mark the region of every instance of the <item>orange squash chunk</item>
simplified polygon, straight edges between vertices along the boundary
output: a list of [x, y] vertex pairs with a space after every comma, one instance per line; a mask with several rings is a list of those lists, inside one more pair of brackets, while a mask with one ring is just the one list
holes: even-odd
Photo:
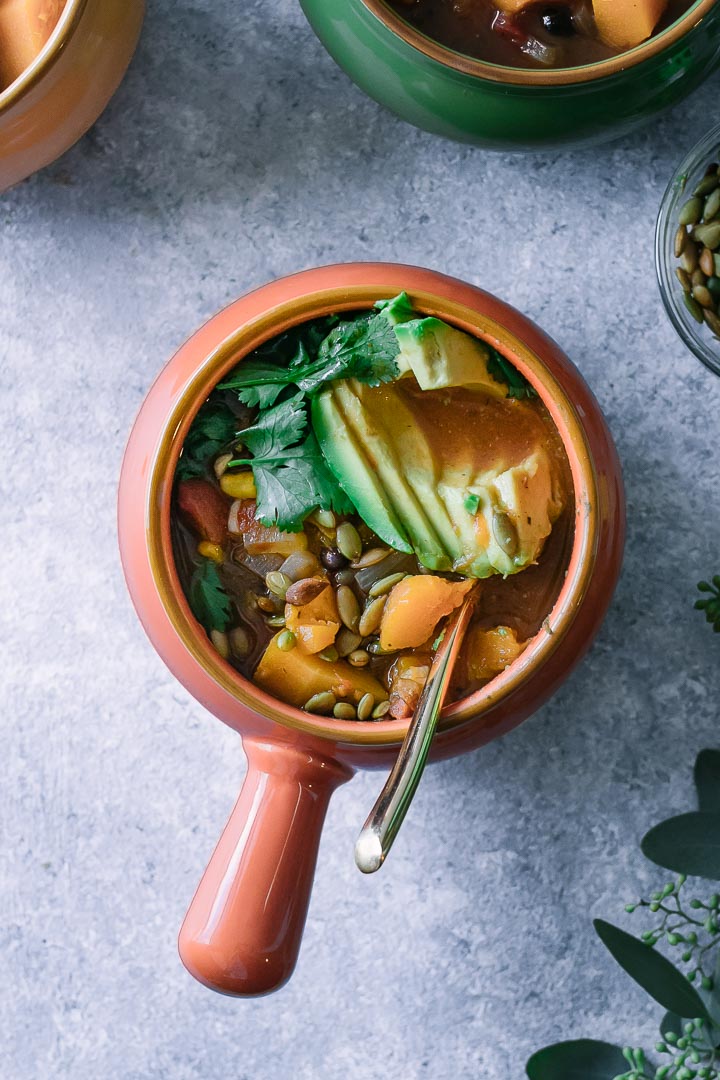
[[286, 627], [295, 634], [298, 648], [309, 654], [317, 653], [332, 645], [340, 628], [340, 620], [333, 588], [329, 586], [307, 603], [300, 606], [285, 604]]
[[420, 646], [428, 640], [440, 620], [461, 604], [464, 598], [475, 583], [471, 580], [454, 582], [432, 575], [407, 576], [390, 591], [383, 613], [380, 630], [380, 645], [383, 650], [392, 651]]
[[501, 626], [489, 629], [475, 626], [471, 628], [467, 638], [465, 648], [468, 676], [472, 680], [489, 680], [509, 666], [525, 649], [527, 642], [518, 642], [515, 632], [512, 628]]
[[599, 35], [605, 44], [618, 49], [629, 49], [639, 44], [651, 36], [667, 5], [668, 0], [593, 0], [594, 15]]
[[316, 693], [331, 692], [338, 698], [356, 704], [365, 693], [370, 693], [380, 702], [388, 697], [385, 688], [366, 670], [352, 667], [347, 661], [340, 659], [334, 662], [326, 661], [297, 647], [287, 652], [277, 649], [277, 635], [271, 640], [252, 678], [255, 683], [281, 700], [300, 708]]
[[536, 0], [497, 0], [497, 8], [506, 13], [513, 14], [521, 12], [525, 8], [531, 5]]
[[65, 0], [0, 0], [0, 90], [5, 88], [17, 79], [41, 51], [55, 28], [65, 4]]

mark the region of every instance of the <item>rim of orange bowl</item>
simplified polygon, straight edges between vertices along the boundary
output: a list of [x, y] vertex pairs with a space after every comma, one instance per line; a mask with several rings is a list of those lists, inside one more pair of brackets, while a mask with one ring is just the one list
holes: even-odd
[[43, 78], [59, 57], [73, 33], [87, 5], [88, 0], [67, 0], [54, 30], [45, 45], [28, 67], [0, 95], [0, 115], [14, 105]]
[[[161, 601], [172, 626], [191, 656], [220, 687], [242, 704], [285, 727], [338, 742], [372, 745], [401, 743], [409, 723], [398, 720], [367, 722], [337, 720], [313, 715], [279, 701], [246, 679], [217, 653], [191, 611], [180, 582], [173, 554], [170, 524], [170, 505], [175, 469], [186, 434], [201, 404], [226, 373], [259, 345], [292, 326], [329, 313], [368, 308], [377, 300], [395, 295], [396, 289], [369, 284], [321, 290], [284, 302], [238, 328], [207, 356], [183, 389], [162, 432], [154, 454], [146, 510], [146, 532], [150, 569]], [[444, 709], [438, 728], [443, 731], [463, 725], [503, 701], [549, 659], [565, 637], [581, 605], [593, 570], [598, 542], [597, 481], [588, 443], [574, 406], [561, 385], [532, 350], [496, 320], [429, 291], [408, 289], [415, 308], [424, 314], [439, 316], [496, 346], [529, 378], [547, 407], [567, 449], [572, 473], [576, 513], [574, 541], [565, 579], [552, 611], [547, 615], [539, 632], [516, 661], [486, 686]]]
[[365, 7], [395, 35], [420, 52], [443, 65], [468, 75], [496, 82], [526, 86], [568, 86], [592, 81], [616, 74], [655, 56], [679, 40], [699, 23], [719, 0], [697, 0], [688, 10], [666, 29], [640, 45], [604, 61], [573, 68], [560, 68], [549, 70], [522, 69], [493, 64], [458, 52], [434, 40], [412, 26], [384, 0], [361, 0]]

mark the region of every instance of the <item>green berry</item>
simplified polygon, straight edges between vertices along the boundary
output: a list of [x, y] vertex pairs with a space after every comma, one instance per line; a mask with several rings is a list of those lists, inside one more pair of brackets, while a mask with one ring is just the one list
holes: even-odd
[[704, 906], [700, 900], [696, 899], [692, 899], [689, 906], [694, 910], [698, 910]]
[[720, 894], [713, 894], [711, 897], [708, 905], [710, 909], [715, 910], [720, 906]]
[[658, 911], [660, 907], [660, 905], [658, 902], [654, 902], [650, 904], [650, 911], [654, 913]]
[[630, 914], [634, 913], [636, 910], [637, 905], [633, 904], [629, 904], [625, 906], [625, 911]]
[[702, 990], [709, 991], [713, 988], [713, 980], [706, 976], [702, 976], [701, 981]]
[[680, 943], [681, 939], [677, 934], [673, 933], [667, 933], [667, 939], [668, 943], [672, 946], [676, 946]]

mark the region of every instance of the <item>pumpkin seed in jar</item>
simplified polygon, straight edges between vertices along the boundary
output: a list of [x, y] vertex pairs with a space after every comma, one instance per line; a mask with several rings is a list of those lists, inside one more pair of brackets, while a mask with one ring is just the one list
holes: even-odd
[[704, 308], [713, 308], [715, 303], [709, 290], [703, 285], [695, 285], [692, 291], [693, 298]]
[[357, 630], [362, 637], [366, 637], [372, 634], [379, 628], [387, 598], [388, 597], [384, 595], [375, 598], [367, 605], [360, 618], [358, 623]]
[[216, 650], [223, 659], [228, 659], [230, 652], [229, 640], [227, 634], [214, 628], [210, 634], [211, 641]]
[[269, 591], [280, 598], [285, 599], [288, 589], [292, 584], [291, 580], [287, 575], [280, 571], [270, 571], [265, 577], [265, 584]]
[[362, 542], [359, 533], [353, 524], [349, 522], [344, 522], [337, 528], [336, 539], [337, 547], [341, 554], [351, 562], [356, 560], [362, 555]]
[[349, 720], [356, 720], [356, 711], [353, 705], [347, 702], [338, 702], [333, 709], [333, 715], [336, 719]]
[[708, 248], [704, 247], [701, 253], [699, 261], [699, 268], [706, 277], [711, 277], [714, 273], [714, 259], [712, 251]]
[[703, 310], [701, 306], [693, 297], [689, 292], [683, 292], [683, 300], [687, 309], [693, 318], [699, 323], [703, 323]]
[[385, 547], [375, 547], [367, 550], [356, 560], [352, 563], [353, 569], [363, 569], [378, 564], [390, 555], [390, 549]]
[[375, 706], [375, 697], [370, 693], [365, 693], [357, 704], [357, 719], [360, 721], [365, 721], [369, 719]]
[[347, 585], [341, 585], [337, 590], [336, 598], [339, 616], [345, 627], [354, 632], [358, 631], [358, 626], [361, 614], [359, 602], [353, 590]]
[[334, 707], [337, 700], [334, 694], [327, 692], [322, 692], [314, 695], [307, 701], [304, 707], [305, 711], [313, 713], [329, 713]]
[[288, 629], [285, 629], [278, 637], [276, 642], [278, 650], [285, 652], [291, 651], [296, 646], [296, 637], [294, 633]]
[[720, 189], [716, 186], [714, 190], [710, 193], [705, 201], [703, 216], [706, 222], [716, 218], [720, 209]]
[[678, 222], [682, 225], [694, 225], [699, 222], [702, 216], [703, 206], [702, 196], [694, 195], [683, 204], [678, 216]]
[[376, 582], [370, 589], [368, 595], [373, 598], [385, 595], [391, 591], [395, 586], [407, 576], [404, 572], [400, 572], [386, 576]]
[[355, 650], [349, 654], [347, 658], [351, 666], [360, 668], [368, 665], [370, 660], [369, 654], [364, 650]]
[[693, 239], [708, 248], [714, 250], [720, 246], [720, 222], [716, 221], [696, 226], [693, 230]]
[[378, 720], [386, 716], [390, 709], [390, 700], [384, 700], [377, 705], [373, 710], [372, 717], [374, 720]]
[[683, 291], [690, 291], [691, 287], [691, 281], [689, 275], [680, 267], [676, 267], [676, 275], [682, 287]]
[[508, 514], [502, 511], [495, 510], [492, 519], [492, 529], [494, 537], [499, 546], [502, 550], [509, 558], [513, 558], [517, 553], [519, 546], [519, 539], [516, 527], [511, 520]]
[[681, 266], [688, 274], [692, 274], [697, 269], [699, 259], [697, 246], [689, 237], [681, 256]]
[[680, 258], [683, 252], [687, 239], [687, 231], [685, 226], [679, 225], [676, 231], [674, 242], [674, 253], [676, 258]]
[[717, 174], [717, 167], [710, 165], [705, 175], [695, 188], [693, 195], [701, 197], [708, 195], [717, 188], [720, 180]]
[[335, 642], [335, 646], [340, 657], [347, 657], [352, 653], [357, 650], [361, 643], [362, 639], [359, 635], [355, 633], [343, 626], [338, 633]]
[[720, 319], [716, 313], [706, 308], [703, 312], [703, 317], [705, 322], [716, 337], [720, 338]]

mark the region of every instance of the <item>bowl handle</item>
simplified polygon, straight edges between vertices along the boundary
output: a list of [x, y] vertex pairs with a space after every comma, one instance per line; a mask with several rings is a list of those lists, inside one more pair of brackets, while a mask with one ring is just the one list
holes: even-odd
[[277, 989], [290, 977], [296, 963], [309, 902], [322, 826], [331, 794], [336, 787], [350, 779], [353, 772], [336, 761], [288, 744], [246, 737], [244, 747], [248, 760], [248, 771], [237, 802], [195, 894], [180, 931], [179, 950], [182, 961], [191, 974], [209, 988], [230, 995], [261, 995]]

